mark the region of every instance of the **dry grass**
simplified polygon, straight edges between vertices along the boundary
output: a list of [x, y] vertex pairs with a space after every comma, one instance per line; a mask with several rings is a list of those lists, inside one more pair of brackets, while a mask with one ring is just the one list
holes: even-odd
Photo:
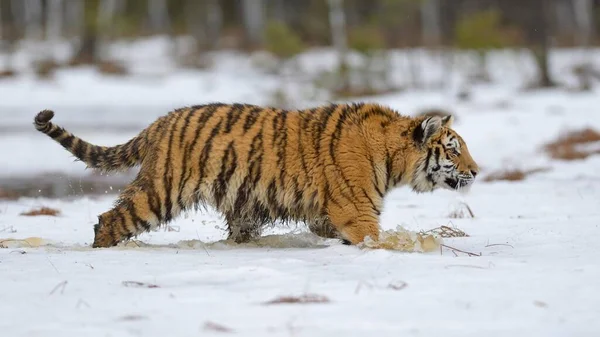
[[33, 209], [29, 211], [25, 212], [23, 212], [19, 215], [26, 216], [56, 216], [61, 213], [60, 212], [59, 210], [47, 207], [40, 207], [42, 208]]
[[444, 238], [469, 237], [470, 236], [463, 231], [457, 228], [455, 228], [448, 226], [439, 226], [441, 227], [434, 228], [427, 231], [421, 232], [423, 235], [427, 234], [432, 235], [436, 235]]
[[463, 202], [459, 204], [461, 207], [451, 212], [448, 217], [456, 219], [461, 218], [474, 218], [475, 216], [472, 210], [469, 205]]
[[545, 145], [544, 149], [552, 158], [562, 160], [574, 160], [585, 159], [591, 155], [600, 154], [600, 149], [585, 150], [578, 148], [579, 146], [591, 143], [600, 142], [600, 133], [593, 129], [589, 128], [583, 128], [583, 129], [571, 131], [560, 136], [556, 140]]
[[283, 304], [299, 304], [322, 303], [328, 303], [331, 301], [326, 297], [321, 295], [311, 294], [306, 294], [299, 296], [284, 296], [278, 297], [274, 299], [263, 303], [264, 305]]
[[486, 176], [483, 180], [487, 182], [498, 181], [521, 181], [525, 179], [529, 175], [542, 172], [546, 172], [550, 170], [550, 168], [533, 168], [535, 169], [524, 170], [516, 169], [496, 172]]

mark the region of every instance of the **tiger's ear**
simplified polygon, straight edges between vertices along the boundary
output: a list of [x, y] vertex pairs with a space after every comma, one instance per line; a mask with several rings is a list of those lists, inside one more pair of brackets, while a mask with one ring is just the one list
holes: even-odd
[[431, 116], [433, 117], [428, 117], [421, 122], [415, 129], [413, 133], [413, 138], [417, 144], [422, 145], [426, 143], [432, 135], [439, 131], [442, 126], [443, 121], [441, 117], [437, 116]]
[[452, 115], [448, 115], [448, 116], [443, 117], [441, 122], [442, 124], [442, 126], [450, 128], [452, 125], [454, 121], [454, 117]]

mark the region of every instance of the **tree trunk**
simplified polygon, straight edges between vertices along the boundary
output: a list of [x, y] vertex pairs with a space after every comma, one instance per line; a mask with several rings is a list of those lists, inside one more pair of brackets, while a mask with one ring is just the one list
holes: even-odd
[[186, 0], [184, 5], [185, 7], [185, 12], [184, 12], [186, 28], [187, 28], [187, 33], [191, 35], [194, 39], [196, 44], [196, 51], [200, 50], [206, 46], [206, 33], [204, 27], [201, 20], [198, 20], [198, 18], [203, 17], [203, 12], [201, 9], [201, 3], [196, 0]]
[[421, 3], [421, 16], [423, 24], [423, 44], [431, 46], [435, 46], [439, 45], [441, 37], [440, 14], [440, 7], [439, 0], [426, 0]]
[[24, 4], [25, 6], [25, 21], [26, 25], [25, 30], [26, 39], [30, 40], [41, 39], [42, 37], [42, 5], [41, 0], [25, 0]]
[[550, 74], [549, 53], [550, 53], [549, 38], [549, 10], [552, 0], [531, 0], [531, 5], [534, 6], [532, 11], [536, 25], [534, 29], [533, 53], [539, 70], [539, 81], [538, 86], [543, 88], [556, 86]]
[[[3, 27], [2, 10], [2, 5], [0, 1], [0, 41], [3, 41]], [[1, 52], [1, 48], [0, 50]]]
[[343, 0], [328, 0], [329, 10], [329, 17], [331, 29], [331, 36], [333, 44], [338, 54], [339, 62], [339, 76], [338, 89], [342, 91], [346, 91], [350, 88], [349, 77], [349, 72], [347, 58], [347, 43], [346, 30], [345, 15], [343, 5]]
[[244, 18], [245, 31], [247, 40], [247, 46], [252, 48], [259, 46], [263, 43], [264, 17], [264, 0], [243, 0], [241, 4]]
[[48, 8], [46, 13], [47, 19], [46, 39], [54, 42], [58, 41], [62, 35], [63, 9], [63, 0], [47, 0]]
[[220, 40], [221, 29], [223, 24], [223, 17], [221, 8], [219, 0], [207, 0], [207, 37], [208, 41], [207, 42], [208, 46], [212, 49], [216, 48], [219, 44]]
[[85, 8], [85, 3], [80, 0], [66, 0], [65, 25], [64, 30], [68, 36], [79, 35], [84, 24]]
[[574, 8], [573, 8], [578, 29], [578, 34], [577, 34], [579, 46], [588, 47], [591, 41], [592, 36], [593, 32], [593, 19], [594, 11], [593, 4], [592, 0], [578, 0], [572, 2]]
[[[554, 12], [556, 17], [556, 21], [557, 31], [561, 32], [562, 37], [576, 38], [576, 23], [575, 14], [573, 8], [574, 4], [571, 4], [571, 0], [555, 0]], [[575, 0], [573, 3], [579, 2], [579, 0]]]
[[76, 64], [95, 64], [99, 59], [99, 50], [98, 46], [99, 42], [98, 35], [97, 18], [96, 13], [98, 9], [98, 3], [91, 1], [84, 1], [82, 10], [84, 11], [83, 20], [83, 31], [79, 48], [76, 53], [73, 62]]
[[170, 31], [170, 20], [166, 0], [148, 0], [148, 15], [151, 29], [155, 32], [166, 32]]
[[98, 59], [107, 59], [108, 56], [104, 46], [106, 46], [113, 36], [113, 20], [118, 7], [118, 0], [99, 0], [96, 22], [97, 41], [96, 52]]

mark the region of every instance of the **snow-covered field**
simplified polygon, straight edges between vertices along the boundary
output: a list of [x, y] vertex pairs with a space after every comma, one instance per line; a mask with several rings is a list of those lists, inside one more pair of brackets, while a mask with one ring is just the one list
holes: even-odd
[[[389, 194], [381, 221], [382, 229], [406, 228], [417, 232], [449, 224], [466, 232], [469, 237], [444, 239], [444, 244], [478, 256], [472, 256], [446, 248], [432, 253], [405, 253], [394, 251], [361, 249], [310, 235], [302, 225], [271, 229], [260, 241], [239, 246], [225, 242], [222, 219], [215, 213], [189, 213], [173, 222], [170, 228], [142, 235], [135, 244], [109, 249], [90, 249], [96, 216], [110, 207], [116, 196], [110, 190], [105, 196], [68, 199], [23, 198], [0, 203], [0, 263], [0, 332], [4, 336], [185, 336], [230, 334], [245, 336], [482, 336], [600, 336], [600, 154], [569, 163], [551, 159], [540, 149], [543, 144], [556, 138], [561, 132], [588, 126], [600, 130], [599, 92], [575, 93], [560, 89], [525, 93], [514, 89], [521, 67], [494, 74], [507, 79], [502, 83], [474, 88], [471, 101], [457, 101], [454, 91], [411, 91], [368, 98], [412, 115], [427, 107], [444, 107], [456, 113], [456, 129], [468, 143], [472, 155], [482, 168], [481, 178], [501, 169], [549, 169], [515, 182], [478, 180], [466, 196], [448, 191], [419, 195], [402, 188]], [[105, 78], [88, 69], [63, 70], [53, 82], [44, 83], [27, 76], [0, 81], [0, 152], [3, 156], [0, 177], [29, 176], [42, 172], [64, 172], [75, 176], [89, 173], [64, 150], [33, 130], [31, 119], [40, 108], [56, 109], [56, 121], [89, 141], [110, 145], [123, 142], [159, 115], [179, 105], [213, 101], [269, 103], [268, 93], [280, 84], [278, 79], [255, 70], [248, 64], [241, 65], [239, 74], [231, 70], [232, 57], [225, 57], [213, 70], [168, 73], [165, 78], [152, 80]], [[300, 296], [309, 294], [327, 297], [327, 303], [266, 304], [281, 296]], [[27, 217], [19, 214], [42, 205], [61, 210], [58, 216]], [[300, 64], [326, 64], [327, 54], [306, 55]], [[567, 54], [560, 56], [556, 73], [561, 73], [570, 60]], [[515, 60], [495, 56], [494, 61], [506, 65]], [[470, 218], [462, 203], [467, 203], [476, 217]], [[300, 105], [321, 103], [307, 100]]]

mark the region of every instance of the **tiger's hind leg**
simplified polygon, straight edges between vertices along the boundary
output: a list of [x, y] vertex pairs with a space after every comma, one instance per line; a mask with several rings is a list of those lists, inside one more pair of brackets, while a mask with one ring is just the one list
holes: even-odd
[[[99, 221], [94, 227], [95, 236], [92, 246], [94, 248], [115, 246], [122, 241], [126, 240], [155, 228], [175, 217], [181, 212], [177, 205], [172, 205], [168, 211], [163, 202], [165, 195], [159, 196], [154, 190], [152, 186], [138, 176], [121, 194], [114, 207], [110, 210], [102, 214], [98, 217]], [[163, 216], [163, 211], [168, 212], [168, 216]]]
[[243, 243], [248, 242], [253, 239], [260, 237], [262, 233], [262, 229], [265, 224], [265, 222], [255, 219], [248, 217], [238, 215], [233, 212], [229, 212], [225, 214], [225, 219], [227, 227], [228, 233], [227, 239], [230, 239], [237, 243]]

